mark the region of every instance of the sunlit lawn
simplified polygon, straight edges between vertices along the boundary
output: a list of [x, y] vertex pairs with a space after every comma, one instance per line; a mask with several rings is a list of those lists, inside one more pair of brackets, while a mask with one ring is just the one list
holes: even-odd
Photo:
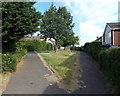
[[62, 77], [65, 82], [66, 80], [66, 83], [69, 83], [72, 76], [72, 73], [76, 65], [75, 62], [76, 64], [76, 52], [74, 52], [66, 50], [60, 50], [62, 51], [58, 51], [56, 52], [52, 51], [48, 53], [40, 53], [41, 55], [45, 60], [54, 70], [58, 72], [58, 74]]

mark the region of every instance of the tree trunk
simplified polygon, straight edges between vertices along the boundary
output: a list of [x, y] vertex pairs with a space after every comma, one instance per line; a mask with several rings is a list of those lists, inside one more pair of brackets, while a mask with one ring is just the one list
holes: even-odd
[[64, 50], [66, 50], [66, 47], [64, 47]]
[[11, 39], [7, 40], [7, 42], [3, 42], [2, 45], [3, 49], [1, 50], [4, 52], [15, 52], [16, 48], [16, 40], [12, 40]]

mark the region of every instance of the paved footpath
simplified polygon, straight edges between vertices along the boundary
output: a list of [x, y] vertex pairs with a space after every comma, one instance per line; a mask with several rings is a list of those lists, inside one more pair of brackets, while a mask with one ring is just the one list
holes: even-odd
[[12, 76], [8, 85], [7, 88], [3, 94], [54, 94], [52, 93], [57, 94], [62, 94], [60, 93], [64, 94], [66, 93], [63, 89], [59, 89], [57, 85], [56, 84], [55, 85], [53, 81], [49, 81], [49, 80], [45, 78], [45, 75], [51, 74], [51, 72], [44, 66], [42, 62], [39, 58], [37, 54], [34, 52], [30, 52], [25, 56], [24, 61], [24, 63], [22, 67], [20, 68], [19, 72], [18, 72]]
[[112, 94], [112, 89], [110, 85], [103, 75], [100, 71], [97, 66], [99, 64], [93, 60], [91, 56], [89, 56], [84, 52], [80, 52], [80, 64], [82, 68], [82, 77], [77, 79], [79, 79], [80, 82], [80, 80], [84, 81], [79, 85], [84, 87], [85, 88], [81, 88], [75, 91], [74, 93], [77, 94]]
[[[23, 65], [17, 73], [13, 75], [12, 76], [8, 85], [6, 89], [3, 94], [67, 94], [67, 93], [64, 89], [60, 89], [55, 82], [49, 80], [45, 78], [46, 73], [47, 74], [51, 74], [51, 72], [44, 66], [42, 62], [39, 58], [36, 53], [32, 52], [30, 52], [25, 56], [24, 60], [24, 64]], [[77, 79], [79, 79], [80, 82], [82, 80], [83, 82], [78, 85], [83, 86], [84, 86], [84, 88], [80, 88], [71, 93], [74, 94], [109, 94], [111, 93], [111, 89], [107, 84], [107, 82], [103, 75], [101, 73], [96, 66], [96, 62], [90, 57], [86, 54], [86, 53], [82, 52], [80, 54], [80, 63], [82, 67], [83, 71], [82, 73], [82, 77]]]

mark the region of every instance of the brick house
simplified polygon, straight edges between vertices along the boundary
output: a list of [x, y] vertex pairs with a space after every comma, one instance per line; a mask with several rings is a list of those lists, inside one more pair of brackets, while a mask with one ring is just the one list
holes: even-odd
[[120, 46], [120, 22], [116, 23], [107, 23], [104, 31], [102, 41], [102, 45], [107, 45], [116, 46]]

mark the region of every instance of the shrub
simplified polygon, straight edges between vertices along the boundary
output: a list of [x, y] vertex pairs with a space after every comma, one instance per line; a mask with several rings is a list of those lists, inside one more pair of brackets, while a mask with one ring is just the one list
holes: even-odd
[[18, 61], [19, 63], [21, 59], [27, 52], [28, 51], [24, 48], [25, 44], [25, 41], [26, 43], [25, 39], [20, 39], [16, 44], [16, 51], [14, 53], [10, 53], [2, 54], [2, 71], [12, 71], [10, 72], [15, 71]]
[[120, 90], [120, 81], [119, 83], [120, 79], [120, 70], [119, 72], [120, 64], [120, 59], [119, 61], [120, 57], [120, 48], [113, 48], [109, 49], [111, 50], [105, 51], [100, 52], [99, 58], [100, 68], [105, 75], [110, 79], [113, 84], [114, 86], [115, 84], [115, 88], [117, 88], [119, 92]]
[[75, 50], [75, 47], [70, 47], [70, 50]]
[[102, 47], [102, 42], [92, 42], [90, 52], [91, 50], [91, 54], [95, 60], [98, 60], [98, 57]]
[[5, 53], [7, 54], [2, 54], [2, 71], [15, 71], [17, 63], [17, 60], [15, 56], [9, 53]]
[[27, 50], [25, 49], [26, 39], [23, 38], [19, 40], [16, 44], [16, 50], [14, 54], [15, 58], [16, 57], [18, 63], [20, 61], [23, 56], [27, 53]]
[[[25, 48], [29, 51], [36, 51], [37, 50], [39, 46], [37, 46], [41, 44], [35, 40], [26, 40]], [[38, 43], [39, 43], [39, 44], [38, 45]]]
[[46, 41], [32, 40], [21, 39], [17, 41], [16, 46], [16, 51], [13, 53], [0, 54], [2, 55], [2, 62], [3, 60], [2, 65], [2, 71], [12, 71], [10, 72], [15, 71], [18, 61], [19, 63], [21, 59], [27, 52], [27, 50], [32, 51], [44, 51], [48, 50], [48, 51], [52, 50], [52, 44], [48, 43], [44, 42]]
[[52, 50], [52, 44], [48, 43], [47, 44], [47, 49], [48, 51]]
[[91, 43], [86, 43], [84, 46], [84, 51], [91, 55], [95, 60], [98, 60], [99, 54], [102, 49], [102, 42], [98, 41], [95, 41]]
[[83, 49], [83, 47], [70, 47], [70, 50], [78, 51], [82, 51]]
[[48, 51], [52, 50], [52, 44], [48, 43], [44, 42], [46, 41], [33, 40], [26, 40], [25, 48], [29, 51], [41, 51], [39, 52], [44, 51], [48, 50]]
[[84, 51], [88, 53], [89, 51], [89, 44], [91, 43], [85, 43], [84, 47]]
[[107, 49], [108, 48], [112, 46], [108, 45], [102, 45], [102, 47]]
[[20, 50], [22, 51], [17, 51], [12, 55], [16, 57], [17, 63], [21, 61], [22, 57], [26, 54], [27, 54], [27, 50], [25, 49]]

